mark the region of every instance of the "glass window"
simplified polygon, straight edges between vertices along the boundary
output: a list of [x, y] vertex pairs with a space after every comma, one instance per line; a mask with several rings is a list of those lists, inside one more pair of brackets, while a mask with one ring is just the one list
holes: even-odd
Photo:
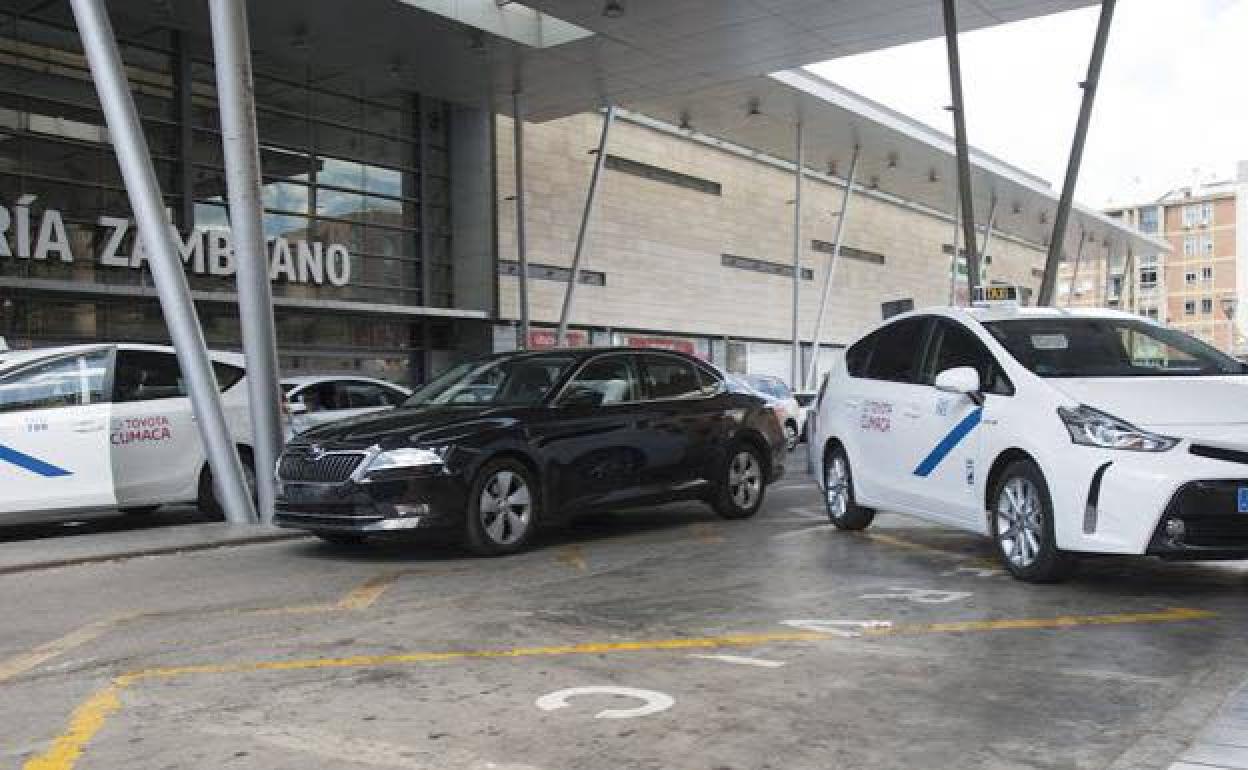
[[1187, 300], [1184, 304], [1184, 311], [1185, 315], [1195, 315], [1196, 309], [1196, 304], [1194, 300]]
[[98, 351], [61, 358], [22, 369], [0, 379], [0, 412], [9, 412], [79, 406], [105, 402], [107, 398], [104, 388], [107, 377], [109, 350]]
[[1158, 232], [1158, 216], [1157, 209], [1153, 207], [1139, 209], [1139, 228], [1142, 232], [1149, 233], [1154, 233]]
[[867, 368], [867, 378], [906, 383], [916, 382], [918, 378], [919, 353], [923, 345], [927, 320], [922, 318], [911, 318], [888, 325], [879, 331], [879, 337]]
[[846, 367], [849, 375], [856, 378], [866, 376], [866, 368], [879, 336], [881, 332], [876, 332], [864, 338], [849, 348], [846, 353]]
[[698, 377], [695, 365], [691, 362], [676, 356], [652, 354], [646, 354], [641, 357], [644, 363], [647, 394], [650, 399], [676, 399], [695, 398], [707, 393]]
[[1213, 300], [1210, 298], [1201, 298], [1201, 313], [1207, 315], [1213, 313]]
[[371, 383], [345, 382], [340, 384], [340, 390], [342, 391], [349, 409], [379, 408], [390, 407], [391, 403], [387, 397], [386, 390], [380, 386]]
[[583, 406], [595, 406], [639, 401], [639, 384], [632, 357], [627, 355], [611, 355], [592, 360], [577, 374], [560, 396], [560, 404]]
[[413, 394], [403, 405], [410, 407], [438, 405], [465, 405], [478, 404], [532, 406], [540, 405], [551, 390], [563, 377], [576, 359], [572, 355], [524, 355], [478, 360], [461, 364], [450, 369]]
[[942, 320], [936, 322], [929, 351], [928, 360], [922, 379], [923, 384], [932, 385], [939, 373], [957, 367], [971, 367], [979, 374], [982, 392], [1003, 395], [1012, 395], [1013, 388], [993, 355], [975, 334], [959, 324]]
[[185, 397], [187, 393], [175, 355], [167, 353], [127, 350], [118, 351], [114, 387], [114, 401], [121, 403]]
[[1239, 375], [1248, 373], [1245, 365], [1190, 336], [1178, 331], [1142, 320], [1110, 318], [1048, 318], [991, 322], [984, 325], [1019, 362], [1040, 377], [1118, 377], [1171, 375], [1194, 376]]

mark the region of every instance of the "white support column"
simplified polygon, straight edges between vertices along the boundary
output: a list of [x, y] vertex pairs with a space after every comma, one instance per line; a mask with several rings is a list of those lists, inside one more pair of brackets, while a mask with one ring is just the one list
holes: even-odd
[[801, 362], [801, 343], [799, 331], [799, 313], [802, 241], [802, 184], [804, 173], [804, 145], [803, 126], [799, 117], [796, 127], [796, 159], [794, 171], [795, 196], [794, 209], [793, 252], [792, 256], [793, 272], [791, 319], [792, 342], [791, 359], [791, 387], [796, 389], [800, 386]]
[[856, 144], [854, 148], [839, 214], [833, 249], [825, 275], [812, 342], [812, 355], [804, 385], [808, 390], [816, 385], [816, 379], [823, 322], [837, 265], [838, 265], [845, 227], [859, 160], [860, 148]]
[[953, 221], [954, 228], [952, 248], [953, 252], [950, 265], [950, 277], [948, 305], [952, 308], [956, 303], [957, 270], [959, 259], [958, 249], [961, 232], [961, 201], [955, 190], [955, 212]]
[[1069, 307], [1073, 303], [1078, 284], [1078, 278], [1084, 249], [1087, 238], [1086, 232], [1086, 228], [1081, 226], [1080, 233], [1080, 241], [1077, 249], [1075, 261], [1072, 270], [1072, 276], [1068, 294], [1067, 305]]
[[148, 255], [150, 268], [183, 376], [186, 378], [192, 406], [206, 450], [220, 500], [229, 523], [243, 525], [255, 523], [255, 511], [243, 477], [242, 467], [225, 419], [217, 383], [183, 269], [179, 249], [168, 220], [149, 151], [103, 0], [71, 0], [71, 5], [142, 242]]
[[240, 322], [246, 366], [258, 511], [262, 523], [270, 523], [274, 513], [276, 486], [273, 472], [284, 439], [279, 410], [281, 394], [269, 261], [263, 225], [262, 183], [247, 14], [244, 0], [209, 0], [218, 102], [220, 114], [232, 241], [237, 269], [236, 277]]
[[579, 229], [569, 281], [562, 308], [557, 333], [557, 345], [561, 346], [566, 345], [567, 328], [575, 294], [579, 282], [580, 270], [586, 238], [602, 170], [605, 163], [606, 152], [610, 131], [615, 115], [615, 108], [612, 104], [606, 111], [588, 191]]
[[977, 243], [971, 172], [963, 95], [958, 41], [957, 0], [943, 0], [942, 4], [948, 63], [953, 118], [954, 122], [958, 188], [961, 205], [960, 209], [966, 254], [968, 280], [968, 298], [973, 296], [979, 277], [979, 258], [976, 251]]
[[520, 349], [526, 349], [529, 343], [531, 322], [528, 289], [528, 271], [525, 192], [524, 143], [523, 132], [524, 118], [522, 93], [517, 89], [513, 94], [513, 127], [516, 236], [516, 244], [518, 267], [518, 283], [520, 327]]
[[988, 262], [988, 250], [994, 231], [995, 222], [998, 206], [998, 200], [994, 195], [991, 200], [990, 210], [983, 239], [982, 245], [979, 251], [980, 261], [979, 259], [981, 275], [976, 278], [983, 278], [983, 283], [987, 284]]

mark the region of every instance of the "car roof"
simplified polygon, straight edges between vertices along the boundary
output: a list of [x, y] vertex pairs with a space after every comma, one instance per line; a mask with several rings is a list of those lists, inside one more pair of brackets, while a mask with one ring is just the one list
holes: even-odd
[[281, 384], [296, 388], [324, 382], [341, 381], [351, 381], [378, 384], [405, 391], [410, 389], [400, 385], [378, 378], [348, 373], [338, 373], [340, 374], [304, 375], [289, 376], [281, 378]]
[[1036, 319], [1064, 319], [1095, 318], [1152, 322], [1145, 317], [1122, 311], [1102, 308], [1069, 308], [994, 306], [982, 307], [934, 306], [929, 308], [918, 309], [891, 317], [867, 332], [910, 318], [929, 316], [941, 316], [966, 321], [971, 320], [983, 323], [1000, 321]]
[[[123, 342], [116, 343], [108, 342], [94, 343], [7, 351], [0, 353], [0, 369], [21, 365], [47, 358], [110, 347], [115, 347], [122, 350], [175, 353], [173, 346], [165, 345]], [[215, 351], [210, 351], [209, 355], [213, 361], [245, 369], [245, 357], [238, 353]]]

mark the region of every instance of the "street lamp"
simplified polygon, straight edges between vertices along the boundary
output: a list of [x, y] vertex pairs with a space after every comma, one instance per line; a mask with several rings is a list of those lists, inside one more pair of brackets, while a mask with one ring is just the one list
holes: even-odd
[[1237, 297], [1233, 295], [1228, 295], [1221, 298], [1220, 303], [1221, 309], [1228, 321], [1230, 331], [1229, 354], [1234, 356], [1235, 352], [1235, 342], [1236, 335], [1235, 316], [1237, 308]]

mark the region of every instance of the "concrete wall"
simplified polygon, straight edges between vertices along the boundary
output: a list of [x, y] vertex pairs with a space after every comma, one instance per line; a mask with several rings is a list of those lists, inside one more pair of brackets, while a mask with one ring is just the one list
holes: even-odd
[[[607, 153], [721, 184], [719, 196], [617, 171], [605, 170], [583, 266], [606, 273], [605, 287], [580, 286], [572, 324], [775, 340], [790, 339], [791, 278], [722, 266], [722, 253], [791, 265], [793, 174], [770, 164], [620, 119], [613, 129]], [[918, 307], [947, 303], [950, 259], [941, 249], [952, 240], [953, 222], [864, 195], [855, 195], [847, 225], [845, 245], [885, 255], [884, 266], [842, 258], [836, 277], [823, 337], [826, 342], [844, 343], [881, 318], [881, 302], [910, 297]], [[525, 127], [529, 254], [530, 263], [570, 266], [602, 116], [585, 114]], [[803, 266], [815, 270], [815, 280], [801, 283], [800, 325], [803, 338], [810, 339], [828, 255], [808, 249], [812, 238], [832, 242], [843, 188], [810, 178], [804, 188]], [[513, 184], [511, 121], [501, 116], [497, 123], [499, 258], [515, 260]], [[990, 277], [1037, 288], [1032, 269], [1044, 265], [1043, 249], [994, 237]], [[565, 285], [558, 281], [530, 280], [530, 298], [534, 323], [557, 321]], [[518, 317], [516, 278], [500, 278], [500, 316], [506, 320]]]

